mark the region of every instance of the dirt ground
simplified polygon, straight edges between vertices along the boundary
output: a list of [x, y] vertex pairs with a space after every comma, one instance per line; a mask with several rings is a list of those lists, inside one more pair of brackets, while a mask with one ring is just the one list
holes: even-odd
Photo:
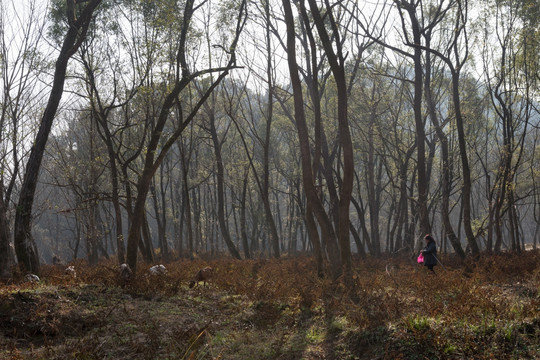
[[358, 262], [355, 271], [355, 293], [360, 300], [349, 300], [350, 290], [317, 278], [309, 259], [239, 262], [227, 260], [211, 262], [216, 274], [208, 286], [201, 284], [192, 290], [186, 285], [200, 263], [167, 263], [167, 275], [152, 277], [140, 272], [135, 283], [123, 284], [113, 272], [113, 264], [91, 269], [77, 263], [78, 277], [74, 279], [64, 275], [60, 268], [46, 268], [39, 283], [21, 282], [0, 286], [0, 359], [363, 359], [458, 359], [467, 358], [490, 359], [540, 359], [540, 256], [536, 254], [518, 267], [512, 259], [499, 258], [485, 261], [470, 273], [457, 266], [438, 270], [438, 276], [433, 276], [404, 262], [378, 260], [369, 264]]

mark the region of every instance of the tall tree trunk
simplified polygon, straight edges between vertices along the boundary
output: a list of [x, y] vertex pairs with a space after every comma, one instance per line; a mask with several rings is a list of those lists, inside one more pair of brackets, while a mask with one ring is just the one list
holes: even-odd
[[181, 213], [183, 214], [183, 219], [185, 220], [186, 226], [187, 240], [186, 245], [188, 253], [190, 258], [194, 255], [194, 237], [192, 219], [192, 211], [190, 193], [189, 189], [188, 174], [190, 165], [189, 156], [190, 158], [189, 152], [186, 157], [186, 151], [182, 139], [180, 139], [177, 143], [180, 155], [180, 160], [182, 172], [182, 204], [183, 204]]
[[184, 211], [186, 224], [187, 236], [187, 245], [189, 257], [192, 257], [195, 251], [194, 246], [194, 238], [192, 221], [192, 217], [191, 215], [192, 211], [191, 206], [191, 202], [189, 190], [188, 177], [188, 165], [185, 158], [184, 152], [185, 151], [181, 150], [182, 168], [182, 172], [183, 180], [182, 184], [184, 201]]
[[[472, 186], [471, 175], [467, 152], [467, 146], [464, 127], [464, 121], [461, 109], [460, 86], [460, 71], [468, 57], [468, 49], [466, 46], [465, 51], [460, 51], [458, 38], [463, 35], [465, 43], [467, 41], [465, 24], [467, 20], [467, 1], [457, 1], [455, 4], [457, 9], [453, 33], [454, 37], [450, 43], [447, 53], [454, 56], [456, 64], [453, 64], [449, 56], [428, 48], [427, 50], [433, 53], [446, 63], [451, 73], [452, 95], [452, 103], [454, 107], [460, 157], [462, 169], [463, 184], [462, 191], [463, 219], [463, 224], [468, 244], [474, 257], [479, 257], [480, 251], [475, 236], [472, 229], [471, 197]], [[420, 43], [415, 41], [415, 49], [420, 50]]]
[[[323, 252], [322, 250], [320, 237], [315, 220], [314, 215], [309, 203], [308, 204], [306, 200], [306, 205], [304, 209], [300, 185], [300, 181], [293, 181], [295, 189], [296, 189], [298, 206], [303, 217], [306, 228], [307, 237], [313, 248], [314, 257], [315, 259], [318, 276], [322, 278], [324, 275]], [[303, 250], [306, 251], [305, 247]]]
[[163, 220], [161, 215], [160, 206], [156, 189], [155, 188], [155, 178], [150, 191], [151, 193], [152, 203], [156, 221], [157, 225], [158, 235], [158, 242], [160, 249], [160, 253], [164, 260], [168, 260], [168, 247], [166, 241], [165, 226], [162, 221]]
[[[299, 5], [303, 21], [301, 25], [306, 36], [302, 38], [302, 44], [305, 50], [307, 66], [305, 80], [307, 88], [311, 99], [314, 125], [314, 138], [312, 166], [313, 178], [315, 179], [322, 174], [326, 181], [326, 185], [329, 197], [329, 215], [333, 220], [336, 230], [339, 225], [338, 215], [339, 201], [339, 197], [334, 178], [333, 157], [330, 153], [322, 119], [321, 102], [321, 85], [319, 80], [328, 78], [327, 74], [321, 74], [320, 70], [323, 66], [318, 56], [318, 43], [311, 25], [311, 18], [306, 9], [303, 1], [299, 1]], [[321, 199], [324, 193], [323, 182], [319, 177], [317, 190]], [[321, 155], [323, 160], [321, 165]]]
[[97, 264], [98, 260], [98, 240], [97, 221], [96, 217], [97, 207], [94, 201], [89, 201], [89, 209], [85, 212], [87, 213], [86, 234], [86, 251], [89, 265], [93, 266]]
[[115, 156], [114, 151], [112, 147], [112, 139], [110, 138], [110, 134], [108, 134], [108, 140], [106, 144], [109, 157], [111, 177], [112, 190], [112, 201], [114, 210], [115, 218], [115, 227], [116, 237], [117, 255], [118, 263], [121, 264], [125, 262], [125, 247], [123, 231], [122, 211], [121, 210], [119, 191], [118, 171]]
[[11, 274], [10, 275], [11, 255], [9, 233], [9, 223], [6, 205], [4, 201], [4, 189], [2, 180], [0, 178], [0, 280], [6, 280], [10, 278]]
[[413, 36], [413, 41], [416, 46], [413, 48], [414, 74], [414, 96], [413, 101], [414, 115], [416, 134], [417, 158], [417, 179], [418, 199], [417, 204], [420, 223], [420, 227], [422, 234], [429, 234], [431, 231], [431, 226], [429, 222], [429, 214], [427, 206], [428, 188], [428, 180], [426, 176], [425, 142], [426, 138], [422, 111], [423, 85], [423, 71], [421, 43], [421, 28], [415, 13], [416, 9], [413, 4], [407, 4], [406, 9], [410, 19]]
[[139, 248], [143, 256], [144, 261], [147, 263], [154, 263], [154, 250], [151, 232], [146, 211], [145, 211], [143, 216], [142, 233], [142, 237], [139, 241]]
[[274, 99], [273, 92], [273, 77], [272, 72], [273, 68], [272, 63], [272, 45], [270, 36], [271, 34], [271, 27], [270, 0], [264, 0], [264, 8], [266, 25], [265, 32], [267, 65], [266, 63], [266, 72], [268, 88], [266, 119], [265, 138], [263, 146], [263, 168], [262, 195], [265, 211], [266, 224], [269, 232], [273, 255], [276, 259], [280, 257], [280, 241], [275, 221], [271, 209], [269, 197], [270, 181], [270, 168], [269, 170], [270, 160], [271, 132], [273, 117], [273, 103]]
[[[375, 156], [374, 137], [377, 105], [375, 105], [372, 109], [370, 116], [368, 127], [368, 143], [367, 176], [368, 204], [369, 202], [370, 225], [372, 246], [374, 251], [374, 256], [379, 256], [381, 252], [379, 224], [379, 204], [377, 200], [376, 188], [379, 184], [375, 175]], [[375, 85], [373, 88], [372, 101], [375, 94]]]
[[356, 245], [357, 249], [357, 253], [360, 257], [365, 258], [366, 256], [364, 245], [361, 240], [360, 236], [358, 232], [352, 223], [350, 223], [350, 230]]
[[515, 201], [515, 192], [512, 188], [509, 191], [509, 222], [510, 232], [512, 244], [512, 251], [518, 252], [522, 251], [521, 250], [519, 231], [519, 219], [516, 208]]
[[67, 0], [67, 18], [69, 26], [63, 42], [61, 50], [55, 65], [53, 84], [47, 105], [43, 114], [38, 132], [30, 153], [20, 191], [19, 199], [16, 210], [14, 232], [14, 243], [18, 261], [23, 272], [29, 271], [35, 273], [40, 273], [40, 263], [37, 248], [32, 236], [31, 222], [32, 218], [32, 209], [42, 160], [48, 138], [63, 92], [68, 62], [84, 40], [95, 9], [102, 0], [90, 0], [76, 19], [75, 14], [75, 0]]
[[353, 149], [348, 120], [348, 96], [347, 85], [345, 75], [345, 61], [342, 53], [339, 32], [332, 14], [332, 8], [328, 0], [325, 1], [326, 5], [327, 16], [329, 16], [330, 22], [333, 32], [332, 36], [335, 41], [335, 46], [337, 51], [335, 51], [318, 6], [315, 0], [308, 0], [315, 24], [336, 83], [338, 100], [338, 124], [339, 142], [341, 146], [343, 155], [343, 175], [340, 192], [338, 212], [338, 237], [341, 253], [341, 261], [343, 266], [344, 276], [344, 281], [347, 286], [352, 285], [352, 269], [350, 245], [350, 226], [349, 212], [352, 195], [354, 175], [354, 162]]
[[174, 242], [177, 253], [178, 258], [184, 258], [184, 237], [183, 233], [184, 225], [184, 201], [182, 201], [182, 196], [180, 191], [181, 185], [177, 182], [173, 183], [173, 187], [172, 192], [174, 194], [173, 215], [174, 236], [175, 242]]
[[247, 234], [246, 213], [246, 204], [247, 192], [249, 177], [249, 167], [247, 167], [245, 171], [245, 175], [244, 175], [242, 192], [240, 204], [240, 229], [244, 254], [245, 259], [250, 259], [251, 257], [248, 238]]
[[306, 204], [306, 212], [304, 216], [305, 218], [306, 228], [310, 242], [313, 246], [313, 250], [316, 263], [317, 271], [319, 277], [323, 277], [324, 272], [323, 259], [323, 255], [321, 246], [321, 242], [319, 236], [312, 209], [310, 204]]
[[[458, 238], [455, 233], [450, 220], [450, 206], [451, 184], [451, 173], [452, 167], [450, 161], [448, 139], [441, 126], [437, 115], [431, 87], [431, 57], [427, 55], [426, 64], [426, 97], [429, 113], [441, 145], [442, 169], [442, 195], [441, 216], [444, 228], [444, 232], [450, 241], [456, 253], [461, 259], [465, 259], [465, 253]], [[430, 47], [431, 33], [429, 30], [425, 35], [426, 41], [426, 47]]]
[[229, 231], [227, 221], [225, 217], [224, 183], [225, 176], [221, 149], [222, 143], [219, 141], [215, 124], [215, 117], [213, 111], [208, 115], [209, 117], [210, 133], [214, 147], [214, 151], [216, 159], [217, 173], [217, 185], [218, 215], [218, 219], [222, 236], [232, 256], [237, 259], [241, 259], [241, 256], [233, 242]]
[[342, 273], [342, 265], [335, 233], [331, 222], [324, 209], [318, 197], [314, 182], [311, 161], [308, 130], [304, 110], [304, 102], [302, 92], [302, 84], [298, 72], [298, 65], [296, 61], [295, 34], [294, 20], [290, 2], [287, 0], [282, 0], [283, 4], [287, 29], [287, 57], [293, 92], [295, 113], [294, 118], [297, 130], [300, 146], [301, 158], [302, 176], [304, 188], [308, 204], [312, 209], [319, 223], [322, 235], [326, 242], [328, 256], [331, 264], [332, 277], [335, 281]]
[[471, 174], [467, 153], [464, 126], [464, 122], [461, 111], [461, 105], [459, 93], [459, 73], [454, 71], [452, 74], [452, 88], [453, 102], [456, 115], [456, 125], [458, 133], [458, 139], [462, 169], [463, 183], [462, 202], [463, 200], [463, 224], [468, 243], [474, 257], [480, 257], [480, 251], [474, 234], [472, 228], [471, 201], [471, 193], [472, 189]]
[[117, 255], [118, 263], [121, 264], [125, 262], [125, 246], [124, 242], [122, 214], [119, 194], [120, 190], [118, 177], [119, 173], [116, 155], [114, 148], [112, 135], [107, 120], [109, 112], [111, 108], [104, 108], [99, 95], [96, 84], [94, 70], [87, 59], [87, 52], [82, 50], [82, 61], [86, 71], [91, 93], [90, 102], [98, 128], [101, 137], [106, 146], [110, 169], [111, 187], [111, 200], [114, 208], [116, 240]]

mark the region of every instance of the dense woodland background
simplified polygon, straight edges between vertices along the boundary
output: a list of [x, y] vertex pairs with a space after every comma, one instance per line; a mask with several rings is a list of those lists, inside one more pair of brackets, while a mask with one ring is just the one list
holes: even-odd
[[245, 258], [293, 256], [300, 253], [313, 254], [321, 274], [325, 263], [335, 279], [343, 273], [349, 278], [352, 255], [379, 257], [384, 253], [414, 254], [426, 233], [433, 233], [442, 252], [454, 252], [461, 257], [487, 252], [518, 251], [537, 244], [540, 227], [539, 144], [540, 4], [530, 0], [402, 0], [374, 2], [300, 0], [291, 2], [238, 0], [208, 1], [145, 0], [19, 1], [2, 0], [0, 17], [0, 271], [7, 278], [11, 264], [17, 261], [23, 270], [36, 272], [55, 256], [67, 261], [85, 257], [93, 265], [101, 258], [114, 258], [135, 268], [138, 256], [148, 262], [206, 255]]

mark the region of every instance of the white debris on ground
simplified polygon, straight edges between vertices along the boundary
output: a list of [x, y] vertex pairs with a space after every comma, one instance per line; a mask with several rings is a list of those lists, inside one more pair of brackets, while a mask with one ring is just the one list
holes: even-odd
[[40, 282], [40, 278], [37, 275], [33, 274], [30, 273], [25, 276], [25, 280], [28, 282], [36, 283]]
[[155, 265], [151, 267], [150, 267], [148, 271], [150, 275], [163, 275], [167, 274], [167, 270], [164, 265], [160, 264], [159, 265]]
[[76, 271], [74, 266], [69, 266], [64, 270], [65, 274], [71, 276], [72, 278], [76, 278]]

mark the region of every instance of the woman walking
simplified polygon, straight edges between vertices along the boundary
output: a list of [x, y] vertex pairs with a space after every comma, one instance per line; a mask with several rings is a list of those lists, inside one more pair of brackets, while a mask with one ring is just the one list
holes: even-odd
[[421, 252], [423, 254], [424, 258], [424, 264], [430, 271], [434, 273], [433, 269], [436, 264], [437, 266], [437, 259], [436, 255], [437, 253], [436, 244], [433, 237], [431, 235], [427, 234], [424, 238], [426, 242], [426, 246], [424, 248]]

